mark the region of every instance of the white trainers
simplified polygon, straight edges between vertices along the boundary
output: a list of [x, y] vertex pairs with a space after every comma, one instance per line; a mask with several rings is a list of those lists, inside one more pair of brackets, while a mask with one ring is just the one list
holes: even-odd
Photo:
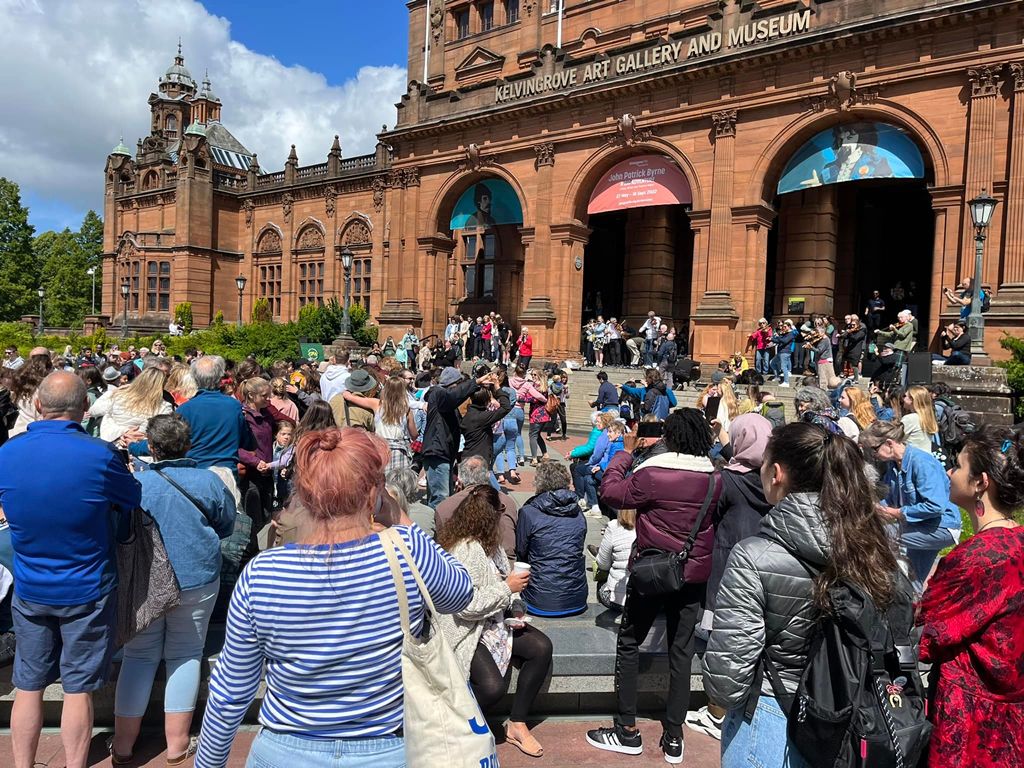
[[715, 718], [709, 711], [707, 705], [696, 711], [692, 711], [688, 712], [684, 721], [686, 726], [700, 733], [710, 736], [715, 739], [720, 741], [722, 736], [721, 730], [724, 718]]
[[778, 385], [781, 388], [789, 388], [790, 384], [787, 382], [783, 382]]
[[595, 518], [599, 519], [604, 517], [599, 505], [594, 505], [588, 510], [584, 513], [586, 517]]

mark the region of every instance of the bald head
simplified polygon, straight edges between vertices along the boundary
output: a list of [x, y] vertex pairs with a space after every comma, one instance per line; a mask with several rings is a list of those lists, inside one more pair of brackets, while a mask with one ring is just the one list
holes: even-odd
[[54, 371], [43, 380], [36, 391], [35, 398], [35, 407], [43, 420], [67, 420], [81, 422], [88, 405], [85, 382], [73, 373], [62, 371]]

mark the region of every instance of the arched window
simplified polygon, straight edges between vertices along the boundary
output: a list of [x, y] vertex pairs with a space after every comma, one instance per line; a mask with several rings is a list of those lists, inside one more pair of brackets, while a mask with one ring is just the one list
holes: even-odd
[[176, 137], [178, 128], [178, 124], [176, 116], [171, 114], [166, 117], [164, 128], [166, 135], [172, 138]]
[[142, 189], [147, 190], [155, 188], [158, 186], [158, 174], [154, 171], [150, 171], [143, 177]]

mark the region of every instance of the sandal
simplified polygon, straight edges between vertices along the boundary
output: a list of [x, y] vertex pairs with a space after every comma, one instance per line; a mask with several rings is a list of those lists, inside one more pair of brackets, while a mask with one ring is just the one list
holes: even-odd
[[172, 758], [168, 756], [166, 763], [169, 766], [176, 766], [183, 765], [190, 757], [194, 756], [197, 750], [198, 741], [197, 737], [191, 737], [186, 751], [182, 754], [176, 757]]
[[514, 472], [506, 473], [507, 482], [514, 485], [520, 484], [522, 480], [520, 476]]
[[544, 752], [543, 748], [538, 743], [538, 749], [535, 751], [529, 751], [520, 740], [510, 735], [506, 731], [505, 739], [506, 743], [513, 745], [517, 748], [524, 754], [530, 757], [539, 758], [543, 756]]

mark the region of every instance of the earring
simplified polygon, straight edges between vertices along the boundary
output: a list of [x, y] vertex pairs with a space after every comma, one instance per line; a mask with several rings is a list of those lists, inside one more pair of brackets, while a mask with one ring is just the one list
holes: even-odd
[[975, 504], [975, 513], [978, 518], [984, 517], [986, 511], [985, 506], [982, 500], [982, 493], [978, 492], [976, 495]]

